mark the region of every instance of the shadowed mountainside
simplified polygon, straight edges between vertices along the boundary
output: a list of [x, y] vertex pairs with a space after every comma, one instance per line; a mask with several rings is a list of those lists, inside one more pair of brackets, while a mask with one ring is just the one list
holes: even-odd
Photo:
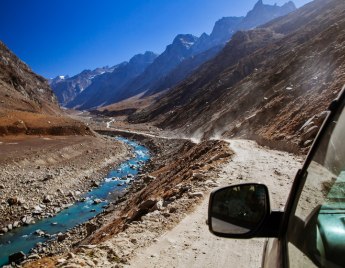
[[87, 109], [100, 106], [104, 106], [106, 104], [111, 103], [110, 101], [113, 97], [117, 95], [119, 90], [124, 87], [139, 75], [156, 59], [157, 55], [152, 52], [146, 52], [143, 54], [139, 54], [132, 57], [130, 61], [122, 63], [114, 67], [114, 71], [97, 76], [89, 87], [88, 87], [82, 92], [74, 99], [65, 106], [70, 108]]
[[283, 16], [296, 9], [295, 5], [291, 1], [281, 7], [276, 5], [272, 6], [263, 4], [262, 0], [259, 0], [251, 11], [244, 17], [225, 17], [216, 22], [211, 35], [202, 34], [199, 38], [191, 35], [178, 35], [174, 40], [158, 58], [139, 76], [130, 84], [111, 99], [109, 103], [113, 103], [146, 91], [145, 96], [156, 94], [174, 86], [188, 76], [202, 64], [216, 56], [222, 48], [230, 39], [235, 32], [241, 29], [249, 29], [260, 25], [278, 17]]
[[341, 89], [345, 81], [345, 2], [338, 0], [317, 0], [288, 15], [269, 23], [261, 28], [245, 32], [238, 32], [217, 57], [201, 66], [198, 70], [156, 102], [141, 112], [130, 117], [130, 121], [135, 122], [155, 121], [160, 127], [179, 131], [198, 138], [223, 136], [228, 137], [239, 136], [281, 142], [304, 147], [309, 147], [324, 114], [321, 114]]
[[64, 76], [59, 76], [49, 81], [52, 88], [58, 99], [58, 101], [61, 105], [65, 105], [72, 100], [84, 90], [91, 85], [93, 81], [97, 76], [107, 73], [111, 72], [118, 66], [111, 67], [107, 67], [97, 68], [94, 70], [85, 70], [78, 74], [72, 77]]
[[36, 74], [24, 63], [18, 58], [0, 41], [0, 135], [17, 134], [23, 133], [28, 134], [50, 134], [54, 135], [71, 134], [89, 134], [90, 130], [85, 125], [65, 117], [59, 107], [55, 96], [49, 86], [47, 81], [42, 77]]

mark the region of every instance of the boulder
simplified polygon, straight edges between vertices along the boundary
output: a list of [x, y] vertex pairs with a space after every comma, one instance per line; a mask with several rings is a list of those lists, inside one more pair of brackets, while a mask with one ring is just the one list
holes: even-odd
[[66, 259], [62, 258], [58, 258], [60, 259], [57, 259], [57, 264], [61, 264], [60, 265], [66, 262]]
[[199, 173], [193, 173], [193, 180], [197, 180], [200, 181], [205, 179], [203, 178], [205, 178], [203, 174]]
[[16, 204], [21, 206], [25, 204], [25, 202], [22, 198], [18, 198], [17, 202], [18, 203]]
[[42, 258], [37, 254], [32, 254], [28, 256], [28, 259], [31, 260], [36, 260]]
[[34, 223], [33, 218], [30, 216], [25, 216], [20, 220], [22, 221], [24, 225], [28, 225]]
[[39, 236], [44, 236], [45, 234], [45, 232], [39, 229], [37, 230], [33, 233]]
[[157, 202], [158, 201], [149, 199], [145, 201], [144, 201], [139, 205], [139, 209], [148, 210], [152, 208]]
[[77, 196], [81, 195], [81, 192], [79, 191], [75, 191], [75, 195]]
[[52, 180], [54, 178], [53, 175], [49, 174], [48, 175], [47, 174], [43, 180], [44, 181]]
[[152, 211], [157, 210], [163, 210], [164, 206], [164, 201], [162, 200], [160, 200], [157, 202], [156, 203], [152, 208]]
[[93, 204], [95, 204], [95, 205], [100, 203], [103, 201], [101, 199], [97, 198], [93, 200]]
[[72, 198], [75, 199], [74, 193], [72, 191], [68, 191], [70, 192], [67, 194], [67, 196]]
[[189, 197], [193, 198], [198, 197], [202, 197], [205, 195], [201, 192], [192, 192], [194, 193], [189, 193]]
[[42, 214], [43, 209], [39, 206], [35, 206], [33, 211], [32, 212], [33, 215], [38, 215]]
[[54, 213], [56, 214], [60, 212], [61, 210], [61, 208], [59, 207], [54, 207], [53, 210]]
[[145, 176], [142, 178], [144, 182], [145, 184], [146, 182], [146, 184], [151, 182], [152, 181], [156, 179], [156, 177], [150, 175], [146, 175], [148, 176]]
[[210, 187], [218, 187], [219, 185], [215, 182], [212, 180], [209, 180], [205, 181], [205, 184]]
[[9, 263], [16, 263], [18, 264], [23, 261], [26, 257], [26, 255], [21, 251], [10, 255], [8, 259], [9, 261]]
[[64, 191], [61, 189], [57, 189], [57, 193], [64, 195]]
[[7, 203], [11, 206], [19, 204], [18, 203], [18, 198], [16, 197], [11, 197], [7, 199]]
[[53, 200], [52, 196], [48, 195], [45, 195], [43, 199], [44, 204], [45, 203], [49, 203], [53, 201]]
[[96, 231], [98, 227], [97, 226], [96, 224], [89, 222], [87, 223], [86, 223], [85, 227], [87, 232], [87, 236], [91, 235], [92, 233]]
[[130, 221], [136, 221], [140, 220], [142, 216], [146, 215], [148, 211], [147, 209], [139, 209], [137, 210], [129, 217]]
[[58, 233], [57, 237], [57, 241], [60, 242], [64, 241], [67, 237], [68, 239], [68, 234], [66, 233], [60, 233], [62, 232]]
[[100, 185], [100, 183], [96, 181], [93, 180], [91, 183], [91, 187], [99, 187]]
[[170, 207], [169, 212], [170, 213], [175, 213], [177, 210], [177, 208], [175, 207]]
[[74, 254], [71, 252], [70, 251], [67, 255], [67, 259], [71, 259], [75, 258], [75, 254]]

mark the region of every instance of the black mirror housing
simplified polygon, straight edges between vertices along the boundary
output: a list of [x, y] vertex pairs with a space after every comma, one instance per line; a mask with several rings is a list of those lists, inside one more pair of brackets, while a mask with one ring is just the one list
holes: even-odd
[[246, 239], [255, 237], [274, 236], [278, 232], [279, 220], [276, 213], [274, 216], [275, 231], [266, 228], [273, 225], [268, 223], [272, 217], [271, 212], [269, 194], [267, 186], [259, 183], [250, 183], [244, 184], [235, 185], [219, 188], [213, 191], [210, 196], [208, 212], [208, 223], [210, 232], [217, 236], [231, 238], [239, 238]]

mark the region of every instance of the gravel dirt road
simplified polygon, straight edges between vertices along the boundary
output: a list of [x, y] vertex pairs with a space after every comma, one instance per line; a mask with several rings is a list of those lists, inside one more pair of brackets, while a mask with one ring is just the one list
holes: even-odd
[[[129, 267], [216, 267], [260, 267], [263, 247], [264, 239], [241, 240], [219, 238], [211, 235], [205, 222], [207, 215], [208, 196], [206, 195], [204, 201], [198, 206], [196, 210], [184, 218], [176, 227], [157, 238], [151, 246], [139, 249], [135, 257], [130, 262]], [[245, 140], [230, 140], [230, 148], [235, 151], [235, 155], [231, 161], [223, 167], [223, 170], [217, 179], [218, 185], [223, 185], [246, 182], [259, 182], [264, 183], [269, 187], [271, 196], [271, 204], [273, 209], [277, 209], [281, 208], [285, 205], [292, 182], [297, 171], [301, 165], [302, 159], [291, 154], [260, 147], [254, 142]]]

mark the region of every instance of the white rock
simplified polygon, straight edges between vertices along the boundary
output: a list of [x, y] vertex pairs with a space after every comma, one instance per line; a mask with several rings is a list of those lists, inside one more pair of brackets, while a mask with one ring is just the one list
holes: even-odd
[[192, 197], [202, 197], [205, 195], [201, 192], [192, 192], [194, 193], [189, 193], [189, 196]]

